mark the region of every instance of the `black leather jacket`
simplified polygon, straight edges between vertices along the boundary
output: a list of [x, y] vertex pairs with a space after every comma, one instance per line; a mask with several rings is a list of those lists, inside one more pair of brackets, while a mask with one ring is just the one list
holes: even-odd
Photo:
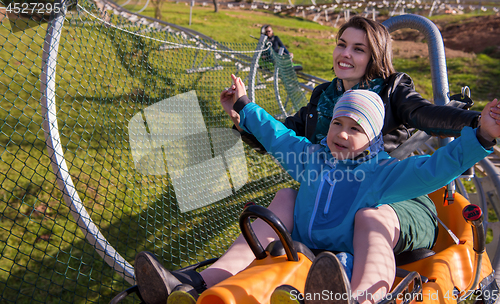
[[[480, 112], [469, 111], [447, 106], [439, 106], [432, 104], [415, 91], [413, 81], [406, 73], [396, 73], [387, 78], [385, 88], [379, 93], [385, 105], [385, 119], [382, 131], [384, 135], [384, 149], [389, 153], [407, 140], [416, 129], [424, 131], [428, 134], [438, 136], [455, 137], [460, 136], [460, 132], [464, 126], [477, 127]], [[293, 116], [286, 118], [284, 124], [289, 128], [295, 131], [297, 135], [311, 139], [314, 133], [318, 117], [317, 104], [320, 96], [330, 84], [330, 82], [319, 85], [314, 89], [309, 103], [303, 107]], [[259, 153], [266, 154], [265, 150], [259, 142], [250, 133], [242, 132], [242, 139]]]

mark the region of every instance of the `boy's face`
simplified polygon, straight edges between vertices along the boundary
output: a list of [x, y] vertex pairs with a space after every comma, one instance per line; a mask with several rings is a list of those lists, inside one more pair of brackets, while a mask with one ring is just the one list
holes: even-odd
[[334, 119], [331, 122], [327, 136], [327, 144], [330, 149], [333, 156], [339, 160], [352, 159], [359, 155], [369, 147], [369, 139], [367, 135], [359, 124], [349, 117], [342, 116]]

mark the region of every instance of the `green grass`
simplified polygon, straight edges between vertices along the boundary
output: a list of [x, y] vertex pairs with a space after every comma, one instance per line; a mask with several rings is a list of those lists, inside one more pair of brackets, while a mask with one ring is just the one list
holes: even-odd
[[[132, 262], [137, 250], [153, 250], [169, 268], [178, 268], [192, 262], [221, 254], [238, 232], [235, 220], [246, 202], [251, 200], [266, 206], [278, 189], [296, 185], [280, 175], [280, 170], [269, 157], [262, 157], [250, 149], [246, 151], [250, 180], [241, 190], [229, 197], [199, 211], [181, 214], [178, 210], [172, 184], [168, 176], [144, 176], [136, 172], [131, 156], [127, 129], [130, 118], [161, 99], [193, 90], [197, 92], [207, 128], [232, 126], [218, 104], [218, 95], [229, 81], [229, 75], [236, 72], [234, 62], [218, 62], [225, 68], [220, 71], [186, 74], [195, 57], [202, 66], [216, 64], [211, 53], [201, 62], [206, 53], [176, 49], [166, 52], [157, 50], [161, 43], [101, 26], [71, 22], [63, 29], [57, 72], [56, 98], [61, 139], [70, 173], [80, 196], [90, 215], [103, 234], [127, 261]], [[0, 253], [0, 292], [2, 301], [24, 303], [35, 301], [50, 303], [106, 302], [129, 285], [100, 258], [76, 224], [58, 189], [45, 144], [39, 87], [46, 25], [39, 25], [23, 31], [13, 32], [9, 21], [4, 20], [0, 26], [0, 158]], [[250, 35], [257, 36], [262, 24], [272, 24], [276, 32], [295, 55], [294, 61], [303, 65], [306, 73], [328, 79], [335, 77], [331, 71], [331, 57], [336, 29], [296, 18], [258, 12], [243, 15], [239, 12], [225, 11], [215, 14], [212, 8], [195, 7], [191, 28], [235, 48], [253, 51], [256, 41]], [[459, 92], [462, 85], [470, 86], [478, 109], [487, 101], [498, 95], [499, 61], [482, 54], [475, 58], [448, 60], [451, 92]], [[414, 79], [419, 92], [430, 99], [431, 90], [428, 65], [425, 59], [395, 60], [396, 69], [409, 73]], [[188, 27], [189, 6], [167, 2], [164, 6], [164, 15], [169, 22]], [[260, 103], [274, 114], [279, 114], [271, 84], [264, 82], [266, 88], [255, 92]], [[152, 16], [152, 8], [143, 12]], [[243, 78], [249, 73], [238, 71]]]
[[[472, 109], [480, 111], [484, 106], [488, 102], [500, 95], [499, 79], [500, 67], [500, 59], [491, 58], [484, 54], [480, 54], [473, 58], [452, 58], [447, 60], [448, 79], [450, 91], [450, 95], [460, 93], [463, 86], [468, 86], [471, 91], [471, 97], [475, 103]], [[402, 71], [410, 75], [414, 81], [417, 91], [430, 100], [432, 100], [432, 84], [430, 67], [426, 58], [415, 58], [413, 59], [395, 59], [395, 66], [398, 71]]]
[[[161, 99], [196, 89], [207, 127], [231, 127], [218, 103], [218, 95], [235, 69], [234, 62], [222, 63], [224, 71], [186, 74], [194, 58], [204, 58], [193, 49], [158, 52], [159, 43], [103, 27], [71, 23], [63, 29], [56, 87], [59, 127], [66, 160], [80, 198], [102, 233], [121, 255], [131, 263], [138, 250], [154, 251], [170, 269], [177, 268], [199, 260], [221, 255], [238, 231], [236, 219], [244, 203], [250, 200], [266, 205], [279, 188], [293, 186], [269, 157], [261, 158], [248, 149], [250, 181], [234, 195], [201, 210], [181, 214], [177, 207], [174, 190], [168, 177], [141, 176], [134, 168], [128, 141], [128, 123], [131, 117]], [[45, 25], [13, 33], [10, 29], [10, 23], [5, 21], [0, 28], [2, 83], [0, 150], [1, 159], [0, 194], [2, 198], [0, 228], [2, 258], [0, 262], [0, 291], [3, 300], [18, 303], [30, 302], [34, 299], [44, 302], [105, 302], [128, 286], [97, 254], [84, 238], [57, 188], [44, 142], [39, 89], [39, 79]], [[256, 93], [261, 98], [273, 95], [272, 85]], [[203, 65], [214, 65], [213, 53], [210, 55]], [[256, 44], [237, 46], [254, 50]], [[178, 37], [170, 37], [177, 42], [188, 43]]]

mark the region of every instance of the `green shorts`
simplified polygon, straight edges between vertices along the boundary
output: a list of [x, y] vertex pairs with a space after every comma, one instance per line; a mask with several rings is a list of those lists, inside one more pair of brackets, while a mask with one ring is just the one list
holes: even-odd
[[400, 234], [399, 239], [394, 249], [394, 253], [398, 254], [405, 251], [410, 251], [415, 249], [424, 248], [431, 249], [434, 245], [437, 238], [438, 230], [437, 221], [432, 214], [431, 211], [435, 214], [437, 213], [434, 203], [427, 195], [413, 199], [389, 204], [389, 206], [393, 208], [399, 220], [400, 226]]

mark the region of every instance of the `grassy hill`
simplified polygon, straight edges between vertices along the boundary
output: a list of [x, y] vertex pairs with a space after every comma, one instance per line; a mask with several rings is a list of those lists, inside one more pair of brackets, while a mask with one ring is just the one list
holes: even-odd
[[[216, 14], [210, 1], [207, 6], [196, 5], [192, 8], [191, 25], [189, 25], [191, 7], [184, 2], [164, 2], [162, 9], [163, 20], [192, 29], [222, 42], [251, 42], [255, 37], [259, 37], [261, 27], [265, 24], [271, 24], [276, 35], [278, 35], [288, 48], [294, 55], [294, 61], [303, 65], [305, 73], [326, 79], [330, 79], [334, 77], [332, 70], [332, 52], [335, 46], [335, 37], [338, 29], [331, 26], [321, 25], [315, 22], [296, 17], [259, 10], [221, 9]], [[485, 54], [479, 54], [474, 57], [454, 58], [448, 59], [448, 74], [451, 94], [460, 92], [461, 87], [466, 85], [471, 88], [472, 96], [476, 103], [475, 109], [479, 109], [484, 103], [500, 95], [500, 59], [492, 58]], [[432, 92], [429, 62], [427, 58], [400, 58], [396, 55], [394, 61], [395, 68], [399, 71], [408, 73], [414, 79], [417, 89], [424, 97], [432, 99]], [[435, 16], [430, 19], [448, 23], [458, 23], [479, 15], [475, 14], [470, 14], [451, 16]], [[154, 9], [150, 6], [140, 13], [154, 18]], [[133, 11], [141, 7], [140, 3], [124, 6]]]
[[[176, 205], [169, 177], [135, 178], [136, 172], [130, 159], [126, 124], [130, 118], [165, 94], [173, 95], [195, 88], [199, 91], [208, 118], [223, 114], [216, 101], [227, 77], [216, 79], [217, 73], [185, 73], [191, 63], [180, 49], [160, 53], [158, 41], [153, 43], [86, 20], [78, 24], [68, 22], [61, 33], [66, 46], [59, 55], [57, 100], [59, 109], [58, 116], [65, 151], [73, 178], [94, 221], [98, 222], [101, 230], [130, 262], [138, 249], [161, 250], [174, 257], [177, 268], [181, 259], [187, 260], [186, 251], [194, 257], [202, 254], [187, 246], [183, 236], [212, 241], [213, 252], [220, 252], [228, 243], [227, 234], [239, 232], [230, 223], [202, 214], [177, 217], [169, 213]], [[0, 253], [0, 298], [5, 301], [28, 304], [34, 299], [49, 303], [63, 302], [72, 303], [105, 302], [128, 285], [98, 255], [84, 237], [63, 201], [61, 192], [57, 187], [44, 139], [42, 109], [40, 103], [40, 78], [46, 25], [42, 24], [23, 31], [13, 32], [9, 21], [4, 19], [0, 27], [0, 71], [1, 114], [0, 143], [0, 198]], [[331, 67], [337, 29], [294, 17], [277, 15], [266, 11], [222, 10], [216, 14], [210, 6], [194, 6], [190, 21], [190, 7], [184, 3], [164, 2], [163, 15], [166, 21], [195, 30], [222, 42], [235, 43], [256, 42], [250, 35], [258, 37], [261, 25], [270, 24], [295, 56], [295, 62], [302, 64], [306, 73], [327, 79], [334, 77]], [[448, 64], [451, 92], [458, 92], [463, 85], [470, 85], [475, 101], [485, 101], [499, 95], [499, 60], [482, 54], [475, 57], [449, 59]], [[429, 64], [426, 58], [400, 58], [395, 59], [396, 69], [409, 73], [414, 78], [418, 91], [430, 99], [431, 92]], [[257, 202], [269, 201], [272, 196], [260, 190], [274, 193], [279, 187], [269, 188], [259, 179], [258, 183], [249, 183], [238, 198], [243, 202], [257, 197]], [[249, 157], [252, 178], [260, 171], [267, 173], [264, 182], [272, 183], [278, 174], [271, 170], [276, 166], [271, 159], [264, 160], [252, 150]], [[221, 218], [236, 217], [241, 209], [234, 200], [224, 206]], [[207, 232], [204, 228], [205, 220], [216, 224], [219, 229]], [[216, 120], [206, 119], [210, 126], [220, 126]], [[142, 13], [154, 16], [152, 6]], [[175, 237], [175, 246], [171, 246], [169, 234]], [[131, 205], [130, 201], [140, 201], [142, 205]], [[134, 197], [136, 188], [142, 190]]]

